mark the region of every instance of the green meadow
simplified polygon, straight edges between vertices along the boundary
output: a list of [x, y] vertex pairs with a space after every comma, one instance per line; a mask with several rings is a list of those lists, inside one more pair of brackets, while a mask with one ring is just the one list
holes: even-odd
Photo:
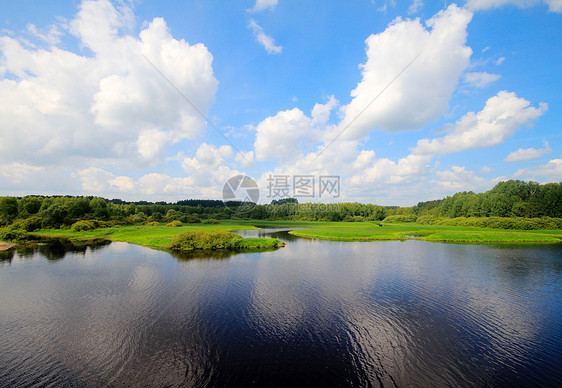
[[[113, 241], [125, 242], [155, 248], [170, 248], [172, 238], [182, 232], [189, 231], [202, 231], [211, 232], [238, 230], [257, 229], [250, 225], [241, 225], [226, 221], [219, 224], [185, 224], [180, 227], [166, 227], [164, 222], [158, 226], [133, 225], [112, 227], [110, 228], [98, 228], [93, 230], [76, 232], [71, 230], [59, 229], [49, 229], [37, 230], [31, 234], [40, 237], [52, 238], [85, 239], [89, 239], [104, 238]], [[252, 243], [244, 241], [245, 247]]]
[[[203, 231], [210, 232], [244, 230], [263, 228], [296, 228], [289, 233], [301, 237], [339, 241], [364, 241], [405, 240], [410, 239], [437, 242], [464, 243], [558, 243], [562, 241], [562, 230], [513, 230], [437, 225], [421, 225], [413, 223], [391, 224], [376, 222], [328, 222], [232, 220], [223, 221], [219, 224], [185, 224], [180, 227], [166, 227], [164, 223], [156, 226], [133, 225], [108, 228], [100, 228], [89, 231], [74, 232], [70, 230], [51, 229], [37, 230], [33, 235], [50, 238], [87, 239], [102, 238], [156, 248], [170, 248], [172, 239], [181, 232], [190, 231]], [[276, 246], [277, 239], [245, 238], [240, 243], [240, 247], [247, 248]]]
[[558, 243], [562, 241], [562, 230], [509, 230], [485, 228], [436, 225], [421, 225], [412, 223], [396, 224], [384, 224], [366, 222], [364, 223], [349, 223], [342, 225], [344, 223], [331, 223], [331, 225], [324, 225], [311, 229], [296, 230], [289, 233], [297, 236], [330, 240], [347, 241], [401, 240], [411, 239], [436, 242], [479, 243]]

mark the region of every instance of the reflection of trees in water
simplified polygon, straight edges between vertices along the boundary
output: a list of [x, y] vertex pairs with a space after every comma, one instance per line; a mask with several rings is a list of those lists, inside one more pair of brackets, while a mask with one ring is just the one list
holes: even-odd
[[234, 231], [234, 232], [243, 236], [244, 237], [249, 237], [272, 238], [276, 238], [286, 242], [293, 241], [303, 237], [297, 237], [288, 233], [293, 230], [305, 229], [307, 228], [294, 228], [278, 230], [273, 229], [269, 228], [270, 229], [256, 230], [250, 230]]
[[15, 254], [15, 250], [14, 249], [10, 249], [6, 251], [0, 251], [0, 263], [5, 263], [9, 264], [11, 263], [13, 259]]
[[[62, 240], [55, 240], [47, 245], [41, 245], [37, 247], [37, 252], [43, 256], [48, 260], [55, 261], [63, 259], [66, 253], [70, 251], [69, 245], [65, 244]], [[78, 250], [80, 252], [85, 253], [87, 247], [83, 247]]]
[[111, 244], [111, 241], [109, 240], [95, 240], [94, 243], [91, 243], [86, 246], [89, 247], [90, 251], [93, 252], [100, 250]]
[[253, 249], [228, 249], [206, 250], [197, 250], [183, 251], [167, 250], [171, 255], [179, 261], [188, 261], [196, 259], [223, 260], [230, 258], [230, 257], [238, 254], [245, 253], [268, 252], [276, 250], [280, 248], [257, 248]]
[[[12, 260], [15, 253], [17, 253], [19, 258], [24, 259], [31, 259], [37, 252], [47, 260], [54, 261], [62, 260], [68, 253], [76, 253], [85, 255], [88, 249], [93, 252], [100, 250], [109, 245], [112, 242], [109, 240], [99, 239], [83, 241], [74, 241], [62, 239], [50, 239], [39, 244], [30, 246], [22, 246], [15, 248], [17, 249], [1, 253], [11, 252], [12, 254], [10, 261]], [[2, 261], [2, 256], [0, 256], [0, 261]]]

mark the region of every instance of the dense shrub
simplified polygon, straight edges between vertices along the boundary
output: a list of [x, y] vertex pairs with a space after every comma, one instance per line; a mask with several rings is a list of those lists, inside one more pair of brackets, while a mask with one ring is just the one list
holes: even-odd
[[449, 218], [424, 216], [420, 216], [417, 220], [418, 224], [435, 225], [463, 226], [504, 229], [532, 230], [545, 229], [562, 229], [562, 219], [546, 217], [536, 218], [504, 217], [463, 217]]
[[395, 215], [387, 216], [383, 221], [383, 222], [388, 223], [401, 223], [416, 222], [417, 216], [413, 214], [410, 214], [406, 215]]
[[179, 218], [179, 222], [180, 221], [183, 223], [201, 223], [201, 219], [199, 217], [191, 215], [184, 215]]
[[10, 241], [14, 242], [27, 240], [29, 237], [26, 231], [22, 229], [15, 227], [13, 225], [8, 227], [2, 228], [0, 228], [0, 240], [5, 241]]
[[160, 226], [160, 223], [155, 221], [145, 221], [143, 224], [143, 225], [148, 226]]
[[220, 221], [212, 218], [208, 219], [203, 223], [208, 224], [220, 224]]
[[237, 244], [242, 238], [241, 236], [227, 231], [222, 231], [211, 233], [203, 231], [187, 231], [177, 235], [172, 239], [171, 248], [175, 250], [211, 249], [220, 249], [235, 248]]
[[71, 229], [72, 231], [77, 232], [87, 231], [92, 230], [96, 228], [96, 226], [93, 222], [84, 220], [80, 221], [78, 221], [73, 224], [72, 223]]
[[28, 232], [32, 232], [36, 230], [41, 228], [41, 224], [42, 222], [41, 218], [36, 216], [35, 216], [20, 220], [17, 220], [12, 224], [19, 229], [22, 229]]
[[175, 220], [171, 222], [167, 224], [166, 223], [166, 227], [181, 227], [183, 225], [181, 221]]
[[138, 213], [140, 214], [135, 214], [131, 216], [131, 221], [134, 223], [141, 223], [145, 221], [146, 219], [146, 215], [143, 213]]

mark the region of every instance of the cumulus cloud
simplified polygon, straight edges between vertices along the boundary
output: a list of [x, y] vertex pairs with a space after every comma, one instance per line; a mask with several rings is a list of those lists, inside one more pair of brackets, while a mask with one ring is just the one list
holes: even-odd
[[490, 188], [491, 184], [489, 181], [483, 178], [476, 176], [474, 172], [466, 170], [466, 168], [462, 166], [453, 166], [448, 170], [435, 172], [436, 178], [430, 182], [449, 192], [464, 191], [470, 190], [475, 191], [482, 191]]
[[536, 166], [522, 169], [518, 170], [513, 176], [515, 178], [526, 178], [543, 177], [547, 177], [552, 180], [558, 180], [562, 179], [562, 159], [552, 159], [547, 163], [543, 165]]
[[510, 153], [504, 160], [508, 162], [525, 161], [530, 160], [538, 158], [543, 155], [551, 152], [551, 149], [547, 141], [543, 141], [544, 145], [544, 149], [536, 149], [532, 147], [525, 149], [520, 148], [517, 150]]
[[562, 0], [468, 0], [466, 7], [470, 9], [475, 11], [480, 10], [487, 10], [496, 8], [501, 7], [507, 5], [512, 5], [521, 8], [527, 8], [533, 6], [544, 4], [547, 5], [550, 12], [562, 13]]
[[91, 164], [92, 160], [102, 160], [134, 166], [146, 166], [162, 158], [168, 145], [184, 138], [193, 138], [202, 126], [202, 119], [142, 56], [147, 58], [185, 95], [203, 112], [207, 111], [214, 100], [217, 84], [212, 68], [212, 56], [204, 45], [174, 39], [163, 19], [155, 18], [135, 37], [126, 33], [135, 20], [129, 7], [115, 8], [109, 0], [83, 1], [76, 16], [69, 24], [69, 30], [88, 51], [88, 55], [80, 55], [57, 47], [55, 38], [45, 38], [52, 45], [47, 48], [36, 48], [23, 44], [20, 37], [0, 36], [1, 64], [5, 78], [0, 79], [0, 131], [3, 139], [0, 143], [0, 161], [13, 161], [35, 165], [58, 165], [71, 161], [76, 166]]
[[248, 11], [253, 12], [259, 12], [263, 11], [267, 9], [274, 9], [277, 4], [278, 4], [278, 0], [256, 0], [255, 4], [253, 8]]
[[[80, 180], [81, 187], [74, 191], [81, 191], [86, 194], [96, 194], [136, 200], [153, 198], [160, 200], [166, 198], [170, 200], [176, 200], [180, 198], [193, 197], [220, 198], [222, 186], [227, 179], [240, 173], [234, 170], [230, 170], [225, 166], [219, 166], [218, 170], [207, 169], [198, 174], [194, 174], [188, 177], [174, 177], [161, 173], [150, 173], [143, 175], [136, 180], [128, 176], [116, 176], [112, 173], [96, 167], [86, 168], [70, 175]], [[210, 168], [202, 161], [203, 168]]]
[[[352, 100], [347, 106], [341, 107], [344, 117], [339, 128], [346, 128], [345, 138], [361, 138], [373, 129], [378, 128], [391, 132], [420, 129], [430, 120], [436, 118], [448, 109], [448, 102], [458, 83], [459, 77], [470, 64], [471, 49], [466, 46], [467, 26], [472, 17], [472, 13], [451, 4], [447, 9], [439, 12], [425, 23], [427, 28], [423, 26], [419, 19], [405, 20], [398, 18], [381, 33], [369, 36], [366, 41], [367, 61], [362, 66], [362, 79], [351, 93]], [[382, 92], [381, 98], [376, 97]]]
[[409, 154], [407, 157], [400, 158], [397, 163], [387, 158], [377, 159], [374, 163], [359, 174], [350, 178], [349, 183], [357, 185], [376, 182], [380, 184], [392, 184], [407, 183], [414, 179], [418, 179], [431, 173], [430, 163], [433, 157], [429, 155], [419, 155]]
[[497, 74], [492, 74], [485, 72], [471, 72], [464, 75], [464, 81], [469, 84], [478, 88], [483, 88], [494, 82], [498, 80], [501, 76]]
[[[268, 117], [256, 126], [256, 139], [254, 144], [256, 159], [260, 161], [266, 160], [279, 159], [283, 161], [293, 160], [303, 154], [303, 145], [310, 144], [316, 142], [320, 139], [321, 133], [315, 128], [313, 119], [307, 116], [298, 108], [293, 109], [280, 112], [274, 116]], [[320, 114], [317, 108], [316, 117], [318, 118]]]
[[241, 174], [239, 170], [231, 169], [228, 165], [228, 161], [235, 157], [234, 152], [231, 147], [226, 145], [218, 147], [204, 143], [199, 146], [199, 147], [192, 158], [186, 157], [182, 163], [182, 167], [189, 177], [189, 182], [196, 187], [218, 190], [213, 194], [217, 195], [218, 191], [230, 177]]
[[275, 44], [275, 42], [273, 38], [265, 33], [262, 27], [257, 24], [254, 19], [251, 19], [248, 26], [252, 31], [258, 43], [263, 46], [266, 50], [268, 54], [282, 54], [283, 47]]
[[517, 97], [515, 93], [500, 91], [497, 95], [488, 99], [483, 110], [477, 113], [473, 112], [467, 113], [456, 122], [449, 134], [439, 138], [431, 139], [422, 139], [417, 142], [417, 146], [413, 150], [414, 154], [444, 154], [461, 151], [472, 148], [484, 148], [498, 144], [513, 135], [521, 126], [530, 125], [547, 110], [547, 103], [540, 103], [539, 108], [531, 107], [530, 102], [522, 98]]

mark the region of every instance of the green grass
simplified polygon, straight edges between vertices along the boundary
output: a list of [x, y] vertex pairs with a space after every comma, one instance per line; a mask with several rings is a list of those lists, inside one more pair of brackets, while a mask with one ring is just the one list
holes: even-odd
[[272, 248], [286, 245], [282, 241], [274, 238], [244, 238], [238, 242], [237, 246], [242, 249], [263, 248]]
[[241, 225], [235, 222], [222, 221], [221, 224], [184, 224], [183, 226], [171, 228], [162, 223], [158, 226], [150, 226], [136, 225], [107, 228], [100, 228], [89, 231], [75, 232], [69, 230], [47, 229], [35, 231], [31, 234], [42, 237], [77, 239], [105, 238], [114, 241], [126, 242], [139, 245], [156, 248], [169, 248], [171, 242], [171, 238], [184, 231], [193, 230], [203, 230], [209, 232], [238, 230], [257, 229], [250, 225]]
[[449, 226], [421, 225], [412, 223], [398, 224], [384, 224], [380, 226], [376, 223], [366, 222], [364, 223], [331, 223], [312, 229], [296, 230], [289, 233], [297, 236], [331, 240], [348, 241], [379, 240], [399, 240], [412, 239], [439, 242], [455, 242], [484, 243], [507, 242], [558, 243], [562, 241], [562, 230], [505, 230], [485, 228]]
[[[210, 232], [254, 229], [259, 228], [307, 228], [289, 232], [296, 236], [328, 240], [349, 241], [399, 240], [412, 239], [436, 242], [498, 243], [558, 243], [562, 241], [562, 230], [510, 230], [470, 227], [435, 225], [421, 225], [413, 223], [395, 224], [383, 224], [379, 226], [380, 222], [330, 222], [296, 221], [222, 220], [220, 224], [185, 224], [181, 227], [172, 228], [166, 227], [164, 223], [159, 226], [125, 226], [110, 228], [102, 228], [84, 232], [74, 232], [70, 230], [39, 230], [32, 234], [44, 237], [62, 237], [72, 239], [106, 238], [113, 241], [121, 241], [156, 248], [169, 248], [172, 237], [183, 231], [192, 230], [202, 230]], [[243, 248], [268, 247], [275, 244], [267, 239], [245, 238], [241, 246]]]

